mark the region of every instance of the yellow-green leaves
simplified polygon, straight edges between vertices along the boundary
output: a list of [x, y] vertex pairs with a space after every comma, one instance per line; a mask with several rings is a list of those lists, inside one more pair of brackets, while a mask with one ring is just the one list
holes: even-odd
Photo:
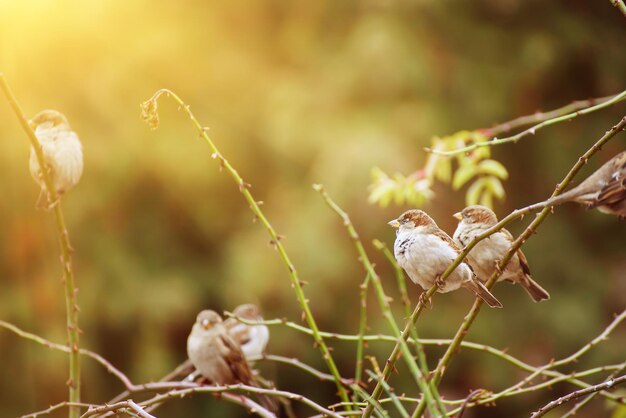
[[[435, 181], [450, 184], [453, 190], [459, 190], [468, 185], [465, 197], [466, 204], [482, 204], [489, 207], [493, 207], [493, 199], [504, 200], [505, 192], [502, 181], [508, 179], [508, 172], [504, 165], [491, 158], [491, 151], [489, 147], [480, 147], [471, 152], [450, 157], [443, 156], [430, 153], [423, 169], [409, 176], [396, 173], [392, 178], [376, 166], [372, 171], [372, 181], [369, 199], [370, 203], [377, 203], [382, 206], [386, 206], [392, 201], [398, 205], [406, 203], [412, 206], [420, 206], [433, 198], [434, 194], [431, 189]], [[477, 131], [461, 131], [443, 138], [435, 137], [432, 141], [431, 150], [443, 151], [455, 149], [476, 143], [487, 141], [488, 137]]]
[[368, 199], [370, 203], [377, 203], [385, 208], [392, 200], [397, 206], [405, 203], [415, 206], [421, 206], [435, 195], [430, 188], [430, 182], [423, 178], [420, 178], [419, 172], [409, 176], [405, 176], [399, 173], [394, 174], [393, 178], [390, 177], [380, 169], [376, 166], [371, 170], [372, 182], [369, 188], [370, 194]]

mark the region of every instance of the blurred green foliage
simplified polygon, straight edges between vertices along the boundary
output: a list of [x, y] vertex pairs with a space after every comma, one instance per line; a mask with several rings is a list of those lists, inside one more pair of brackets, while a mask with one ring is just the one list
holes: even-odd
[[[436, 179], [443, 183], [450, 184], [453, 190], [458, 190], [474, 178], [472, 183], [467, 189], [465, 197], [466, 205], [480, 204], [493, 208], [493, 197], [503, 201], [505, 194], [501, 180], [508, 179], [508, 170], [499, 162], [490, 158], [491, 152], [490, 147], [480, 147], [473, 151], [459, 154], [454, 157], [450, 157], [429, 153], [425, 167], [408, 176], [397, 173], [391, 178], [378, 167], [373, 168], [371, 172], [373, 183], [369, 186], [370, 192], [369, 199], [370, 203], [379, 203], [383, 208], [393, 200], [396, 205], [404, 204], [420, 207], [434, 198], [433, 183]], [[460, 131], [452, 135], [441, 138], [436, 137], [432, 140], [433, 144], [430, 150], [441, 151], [453, 151], [466, 146], [478, 143], [486, 142], [489, 138], [479, 132]], [[453, 161], [457, 162], [453, 172]]]
[[[113, 0], [77, 1], [27, 0], [18, 2], [0, 1], [0, 66], [28, 115], [50, 107], [64, 112], [84, 143], [85, 173], [81, 183], [62, 201], [75, 251], [83, 345], [102, 354], [137, 382], [157, 379], [185, 358], [185, 341], [196, 313], [203, 308], [229, 309], [243, 302], [257, 302], [269, 317], [301, 318], [286, 272], [231, 180], [222, 174], [186, 118], [171, 104], [160, 109], [161, 127], [152, 133], [140, 119], [139, 104], [162, 86], [179, 93], [253, 190], [284, 242], [307, 286], [305, 290], [322, 330], [354, 333], [358, 325], [358, 287], [364, 276], [350, 238], [310, 185], [321, 182], [350, 215], [364, 242], [377, 238], [391, 244], [395, 236], [385, 223], [409, 206], [384, 208], [366, 204], [372, 166], [384, 173], [410, 173], [425, 165], [431, 137], [488, 126], [540, 109], [551, 109], [576, 99], [612, 94], [625, 89], [624, 18], [606, 1], [481, 0], [457, 2], [427, 0], [283, 2], [279, 0], [165, 3]], [[626, 303], [625, 224], [597, 212], [566, 205], [524, 247], [536, 280], [552, 293], [551, 301], [534, 305], [520, 289], [502, 284], [494, 291], [506, 309], [483, 312], [467, 339], [502, 347], [534, 365], [571, 353], [598, 333]], [[0, 318], [57, 342], [65, 342], [64, 307], [57, 243], [49, 214], [34, 210], [38, 191], [27, 170], [28, 143], [5, 101], [0, 99], [0, 231]], [[579, 155], [625, 113], [624, 104], [548, 129], [517, 144], [501, 146], [479, 160], [497, 160], [509, 171], [506, 200], [493, 202], [498, 216], [546, 197]], [[0, 376], [0, 416], [17, 416], [66, 399], [67, 356], [51, 352], [0, 329], [0, 352], [7, 361]], [[519, 378], [519, 373], [489, 356], [464, 350], [452, 364], [441, 389], [446, 397], [465, 396], [471, 387], [502, 388]], [[435, 198], [422, 205], [449, 234], [456, 227], [451, 214], [463, 207], [469, 190], [483, 175], [458, 174], [460, 169], [439, 174], [460, 191], [434, 181]], [[438, 296], [417, 326], [423, 337], [451, 337], [472, 302], [466, 293]], [[334, 399], [334, 388], [289, 368], [266, 363], [259, 367], [282, 388], [301, 392], [322, 403]], [[323, 362], [308, 338], [276, 326], [269, 348], [272, 353], [294, 356], [323, 370]], [[500, 401], [496, 407], [467, 412], [467, 416], [520, 416], [572, 388], [560, 386], [554, 390]], [[201, 396], [167, 404], [158, 416], [201, 415], [246, 416], [240, 408]], [[119, 383], [98, 365], [84, 359], [84, 400], [99, 403], [122, 391]], [[594, 349], [576, 368], [622, 361], [626, 335], [622, 328], [607, 342]], [[402, 318], [392, 270], [370, 245], [370, 253]], [[341, 372], [350, 376], [354, 367], [354, 343], [332, 342]], [[612, 141], [591, 162], [584, 175], [624, 148], [623, 136]], [[373, 299], [368, 306], [371, 332], [383, 332], [387, 328]], [[415, 395], [403, 365], [390, 383]], [[607, 413], [603, 402], [598, 400], [577, 415], [593, 417]], [[382, 362], [392, 346], [378, 342], [367, 347]], [[427, 348], [432, 367], [442, 349]], [[493, 184], [489, 196], [498, 197], [502, 190]], [[513, 234], [522, 230], [522, 222], [511, 225]], [[482, 184], [476, 198], [482, 200], [487, 186]]]

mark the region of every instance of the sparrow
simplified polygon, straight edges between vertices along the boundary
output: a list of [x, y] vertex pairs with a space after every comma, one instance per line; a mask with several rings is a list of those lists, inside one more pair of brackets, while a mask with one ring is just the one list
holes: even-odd
[[[248, 363], [240, 346], [228, 333], [221, 316], [212, 310], [203, 310], [198, 314], [187, 341], [187, 351], [189, 359], [200, 374], [216, 385], [228, 385], [240, 383], [253, 386], [257, 386]], [[275, 400], [262, 395], [258, 395], [259, 400], [263, 406], [274, 411], [278, 410]]]
[[263, 319], [259, 308], [253, 304], [244, 304], [236, 307], [233, 312], [234, 317], [228, 318], [224, 321], [224, 325], [229, 334], [240, 346], [248, 362], [251, 363], [253, 359], [257, 359], [264, 354], [267, 345], [269, 340], [269, 328], [265, 325], [249, 325], [238, 321], [235, 317], [238, 317], [248, 321], [262, 321]]
[[[507, 229], [502, 229], [477, 243], [475, 247], [471, 250], [467, 257], [469, 264], [482, 282], [486, 282], [496, 270], [498, 263], [509, 249], [513, 241], [513, 237]], [[496, 215], [491, 209], [480, 205], [472, 205], [453, 215], [459, 222], [452, 238], [459, 247], [467, 246], [474, 238], [493, 226], [498, 222]], [[522, 251], [518, 249], [504, 269], [498, 281], [505, 280], [514, 283], [518, 283], [525, 289], [535, 302], [550, 299], [550, 294], [531, 278], [530, 271], [527, 260]]]
[[502, 305], [476, 277], [470, 266], [462, 261], [449, 276], [446, 280], [440, 282], [439, 278], [460, 253], [459, 248], [447, 234], [437, 226], [434, 220], [423, 211], [419, 210], [408, 210], [399, 217], [387, 223], [393, 227], [398, 228], [394, 248], [394, 255], [399, 264], [406, 272], [412, 281], [426, 290], [435, 284], [439, 285], [438, 291], [444, 293], [463, 287], [467, 288], [491, 307], [502, 307]]
[[585, 205], [589, 208], [596, 208], [601, 212], [615, 215], [621, 218], [626, 218], [626, 151], [623, 151], [604, 164], [577, 186], [570, 190], [546, 201], [546, 206], [554, 206], [569, 202], [576, 202]]
[[[83, 171], [83, 155], [81, 143], [77, 135], [70, 127], [66, 117], [60, 112], [53, 110], [44, 110], [35, 115], [29, 122], [41, 146], [46, 163], [49, 166], [53, 184], [58, 194], [62, 195], [76, 185], [80, 179]], [[34, 148], [31, 145], [29, 164], [30, 173], [42, 190], [38, 199], [37, 207], [44, 207], [44, 195], [50, 200]], [[50, 202], [48, 207], [54, 206], [57, 202]]]

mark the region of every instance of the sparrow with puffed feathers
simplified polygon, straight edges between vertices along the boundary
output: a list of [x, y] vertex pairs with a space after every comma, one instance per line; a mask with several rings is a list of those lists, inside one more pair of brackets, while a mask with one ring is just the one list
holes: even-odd
[[[83, 171], [83, 155], [81, 143], [77, 135], [70, 127], [66, 117], [60, 112], [53, 110], [44, 110], [35, 115], [29, 122], [41, 146], [46, 163], [50, 168], [50, 173], [55, 189], [60, 196], [75, 186], [80, 179]], [[46, 197], [50, 200], [34, 148], [31, 145], [29, 168], [32, 176], [41, 189], [37, 207], [44, 207]], [[49, 202], [50, 207], [57, 202]]]
[[[505, 229], [501, 230], [478, 242], [469, 253], [467, 259], [477, 276], [482, 282], [486, 282], [495, 271], [499, 262], [505, 256], [513, 241], [513, 237], [509, 231]], [[479, 205], [472, 205], [453, 215], [460, 221], [453, 236], [455, 243], [460, 247], [466, 246], [476, 237], [495, 225], [498, 221], [494, 212], [487, 207]], [[507, 264], [498, 281], [508, 281], [514, 283], [518, 283], [525, 289], [535, 302], [550, 299], [550, 294], [531, 278], [530, 271], [527, 260], [523, 252], [519, 248]]]
[[[198, 314], [187, 341], [187, 353], [196, 370], [215, 385], [229, 385], [239, 383], [256, 386], [253, 375], [240, 346], [228, 333], [220, 315], [211, 310], [203, 310]], [[259, 401], [266, 407], [272, 410], [277, 410], [277, 405], [275, 401], [266, 396], [258, 395]]]
[[589, 208], [596, 208], [603, 213], [615, 215], [621, 218], [626, 218], [626, 151], [623, 151], [604, 164], [577, 186], [570, 190], [546, 201], [546, 206], [553, 206], [572, 201], [585, 205]]
[[459, 248], [447, 234], [437, 226], [434, 220], [423, 211], [419, 210], [410, 210], [388, 223], [398, 229], [394, 247], [394, 255], [399, 264], [406, 272], [411, 280], [426, 290], [436, 284], [438, 285], [438, 291], [443, 293], [455, 290], [461, 287], [467, 288], [491, 307], [502, 307], [501, 303], [478, 280], [468, 264], [462, 261], [444, 281], [439, 281], [440, 277], [460, 253]]
[[233, 312], [234, 317], [229, 318], [224, 321], [224, 325], [232, 338], [239, 343], [244, 354], [249, 363], [263, 355], [269, 340], [269, 328], [265, 325], [251, 325], [243, 323], [237, 320], [237, 317], [247, 321], [263, 321], [260, 309], [255, 304], [244, 304], [236, 307]]

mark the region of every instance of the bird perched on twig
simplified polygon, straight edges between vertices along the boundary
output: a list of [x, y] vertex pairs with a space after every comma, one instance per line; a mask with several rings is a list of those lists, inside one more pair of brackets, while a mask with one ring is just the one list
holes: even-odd
[[[501, 230], [478, 242], [468, 255], [467, 259], [480, 281], [486, 282], [496, 270], [497, 264], [504, 256], [511, 246], [514, 238], [506, 228]], [[473, 205], [467, 207], [453, 216], [460, 221], [453, 236], [454, 241], [461, 247], [468, 245], [473, 239], [499, 222], [494, 212], [487, 207], [479, 205]], [[506, 280], [513, 283], [518, 283], [525, 289], [535, 302], [549, 299], [550, 295], [530, 277], [530, 270], [526, 258], [522, 251], [518, 249], [504, 269], [498, 281]]]
[[585, 205], [589, 208], [596, 208], [601, 212], [615, 215], [621, 218], [626, 218], [626, 151], [623, 151], [604, 164], [577, 186], [570, 190], [546, 201], [546, 206], [555, 206], [572, 201]]
[[[187, 350], [188, 356], [196, 369], [206, 378], [216, 385], [229, 385], [239, 383], [256, 386], [252, 373], [240, 346], [228, 333], [220, 315], [211, 310], [203, 310], [198, 314], [187, 341]], [[271, 410], [276, 411], [278, 407], [275, 401], [267, 396], [259, 395], [259, 400], [263, 406]]]
[[263, 319], [259, 308], [253, 304], [244, 304], [236, 307], [233, 312], [234, 317], [229, 318], [224, 321], [224, 325], [232, 338], [239, 343], [244, 354], [249, 363], [263, 355], [269, 340], [269, 328], [265, 325], [251, 325], [240, 322], [235, 317], [250, 321], [262, 321]]
[[[77, 135], [70, 127], [66, 117], [61, 113], [55, 110], [44, 110], [35, 115], [29, 122], [38, 140], [41, 145], [46, 164], [49, 165], [51, 178], [57, 193], [61, 195], [75, 186], [80, 179], [83, 171], [83, 156], [81, 143]], [[31, 145], [29, 164], [30, 173], [41, 188], [41, 192], [37, 204], [37, 208], [52, 207], [58, 202], [52, 202], [46, 188], [39, 163], [34, 149]]]
[[491, 307], [502, 307], [501, 303], [479, 282], [471, 269], [465, 262], [461, 262], [445, 281], [438, 280], [460, 253], [458, 247], [448, 235], [438, 227], [434, 220], [424, 212], [420, 210], [409, 210], [396, 219], [390, 221], [389, 225], [398, 228], [397, 235], [394, 246], [394, 255], [399, 264], [407, 273], [411, 280], [426, 290], [435, 284], [439, 287], [438, 291], [443, 293], [455, 290], [461, 287], [467, 288]]

